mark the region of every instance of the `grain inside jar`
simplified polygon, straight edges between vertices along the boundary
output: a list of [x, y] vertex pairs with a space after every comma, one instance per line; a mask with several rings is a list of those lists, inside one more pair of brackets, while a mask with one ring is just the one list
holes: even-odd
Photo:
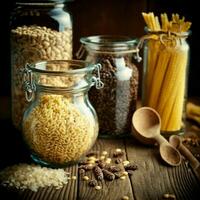
[[[130, 133], [131, 129], [131, 121], [132, 115], [136, 108], [136, 104], [138, 89], [138, 85], [139, 75], [137, 67], [133, 62], [133, 56], [136, 51], [137, 40], [124, 36], [107, 36], [101, 35], [99, 36], [94, 36], [84, 37], [80, 39], [81, 43], [83, 44], [84, 48], [87, 52], [86, 61], [93, 63], [101, 63], [102, 67], [100, 74], [101, 78], [104, 83], [104, 87], [101, 91], [96, 91], [92, 89], [89, 93], [89, 97], [97, 112], [99, 120], [100, 128], [100, 137], [122, 137], [126, 136]], [[79, 51], [77, 56], [82, 55]]]
[[20, 130], [21, 128], [22, 117], [27, 105], [25, 101], [21, 80], [22, 80], [20, 69], [24, 67], [28, 63], [34, 63], [39, 61], [50, 60], [61, 60], [65, 59], [68, 60], [72, 58], [72, 32], [73, 34], [71, 15], [68, 11], [65, 5], [66, 0], [61, 1], [59, 0], [43, 1], [37, 0], [27, 1], [21, 0], [16, 2], [10, 16], [11, 21], [10, 22], [11, 31], [10, 35], [11, 53], [11, 68], [12, 72], [11, 74], [12, 96], [12, 120], [15, 127]]

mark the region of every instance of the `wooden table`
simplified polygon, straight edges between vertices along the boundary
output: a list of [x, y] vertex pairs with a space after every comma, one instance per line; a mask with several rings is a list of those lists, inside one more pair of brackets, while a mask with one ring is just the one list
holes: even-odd
[[[52, 187], [41, 189], [37, 192], [33, 192], [28, 190], [22, 191], [10, 191], [9, 189], [1, 188], [0, 193], [1, 191], [0, 199], [3, 200], [11, 199], [15, 200], [17, 199], [30, 200], [121, 200], [123, 196], [127, 196], [132, 200], [158, 200], [163, 199], [163, 195], [167, 193], [174, 194], [177, 200], [187, 200], [200, 199], [200, 182], [194, 174], [190, 167], [185, 161], [179, 167], [173, 167], [167, 166], [160, 158], [157, 147], [148, 147], [141, 144], [134, 140], [135, 139], [131, 137], [126, 139], [98, 139], [92, 150], [98, 152], [106, 151], [109, 153], [109, 157], [113, 158], [113, 153], [117, 147], [121, 149], [125, 152], [123, 159], [135, 163], [139, 168], [133, 172], [132, 176], [127, 176], [125, 180], [118, 179], [111, 181], [103, 181], [98, 184], [102, 186], [102, 190], [98, 190], [88, 185], [88, 181], [84, 181], [78, 174], [78, 165], [71, 166], [66, 169], [72, 175], [77, 176], [77, 180], [69, 180], [68, 184], [61, 189], [57, 190]], [[0, 145], [1, 167], [13, 164], [17, 162], [25, 162], [29, 159], [28, 156], [21, 146], [20, 138], [19, 134], [14, 134], [10, 125], [10, 122], [1, 121], [1, 126], [7, 130], [6, 132], [2, 132], [3, 140], [1, 140]], [[91, 178], [94, 176], [91, 170], [86, 174]], [[10, 130], [12, 134], [8, 134]]]

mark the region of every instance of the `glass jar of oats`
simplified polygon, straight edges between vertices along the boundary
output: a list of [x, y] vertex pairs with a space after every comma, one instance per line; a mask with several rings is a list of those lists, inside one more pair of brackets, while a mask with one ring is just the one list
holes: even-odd
[[[88, 98], [88, 92], [91, 86], [96, 85], [97, 90], [103, 87], [99, 74], [100, 64], [90, 65], [86, 62], [73, 60], [67, 61], [56, 61], [44, 61], [33, 64], [27, 64], [23, 71], [23, 86], [25, 93], [26, 100], [31, 102], [24, 113], [22, 127], [23, 138], [31, 153], [31, 156], [34, 161], [40, 164], [52, 166], [64, 166], [78, 161], [93, 146], [98, 134], [98, 122], [96, 113]], [[97, 71], [98, 76], [92, 75]]]
[[13, 11], [11, 15], [11, 27], [10, 34], [11, 42], [10, 40], [11, 48], [11, 68], [12, 102], [12, 121], [16, 128], [21, 129], [21, 122], [24, 111], [27, 105], [24, 99], [24, 95], [23, 91], [21, 87], [19, 69], [27, 63], [30, 63], [45, 60], [72, 59], [72, 24], [71, 15], [66, 9], [66, 4], [69, 0], [18, 0]]
[[85, 60], [91, 63], [99, 63], [102, 65], [101, 74], [101, 78], [104, 83], [104, 87], [101, 91], [96, 91], [92, 89], [89, 92], [89, 97], [97, 112], [99, 118], [100, 134], [101, 137], [121, 137], [128, 136], [131, 131], [131, 121], [133, 113], [136, 108], [136, 103], [138, 90], [139, 74], [138, 69], [133, 60], [133, 55], [138, 55], [137, 46], [137, 40], [126, 36], [99, 35], [101, 36], [96, 36], [82, 37], [80, 40], [82, 44], [81, 48], [77, 53], [77, 57], [81, 58], [85, 50], [87, 51]]

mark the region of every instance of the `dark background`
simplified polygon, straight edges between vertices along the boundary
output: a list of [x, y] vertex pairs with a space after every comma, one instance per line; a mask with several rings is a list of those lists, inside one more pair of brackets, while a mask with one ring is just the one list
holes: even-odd
[[[82, 36], [101, 34], [129, 35], [130, 36], [141, 37], [144, 33], [143, 29], [144, 29], [145, 24], [140, 12], [147, 12], [152, 11], [156, 14], [160, 15], [160, 13], [165, 12], [169, 15], [172, 13], [177, 13], [186, 18], [187, 20], [192, 22], [192, 34], [188, 39], [191, 49], [191, 56], [189, 69], [188, 92], [188, 97], [200, 96], [200, 70], [198, 57], [200, 56], [198, 51], [199, 43], [198, 38], [200, 33], [197, 29], [198, 22], [194, 20], [195, 9], [194, 0], [193, 2], [186, 0], [110, 0], [76, 0], [67, 4], [73, 18], [73, 27], [74, 33], [73, 37], [74, 53], [78, 50], [80, 44], [78, 39]], [[3, 10], [0, 14], [1, 29], [0, 34], [1, 53], [0, 54], [0, 98], [5, 97], [10, 97], [10, 87], [11, 83], [10, 79], [9, 48], [9, 16], [14, 0], [10, 0], [5, 2], [4, 1]], [[139, 64], [140, 71], [142, 71], [142, 64]], [[1, 107], [3, 106], [1, 102]]]

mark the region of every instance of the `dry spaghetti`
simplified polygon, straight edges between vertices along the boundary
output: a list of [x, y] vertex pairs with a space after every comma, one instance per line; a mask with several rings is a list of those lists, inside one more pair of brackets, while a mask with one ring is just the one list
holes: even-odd
[[178, 14], [172, 14], [172, 18], [170, 21], [166, 13], [160, 15], [161, 24], [159, 21], [159, 18], [151, 12], [149, 13], [142, 13], [144, 19], [148, 29], [148, 38], [147, 69], [146, 73], [144, 74], [145, 78], [144, 85], [145, 94], [144, 99], [144, 104], [153, 108], [157, 110], [161, 116], [162, 122], [161, 131], [177, 131], [181, 129], [182, 121], [182, 117], [184, 106], [184, 98], [186, 87], [185, 82], [186, 84], [188, 57], [189, 47], [186, 41], [188, 35], [188, 31], [191, 25], [191, 22], [187, 22], [184, 17], [180, 18]]

